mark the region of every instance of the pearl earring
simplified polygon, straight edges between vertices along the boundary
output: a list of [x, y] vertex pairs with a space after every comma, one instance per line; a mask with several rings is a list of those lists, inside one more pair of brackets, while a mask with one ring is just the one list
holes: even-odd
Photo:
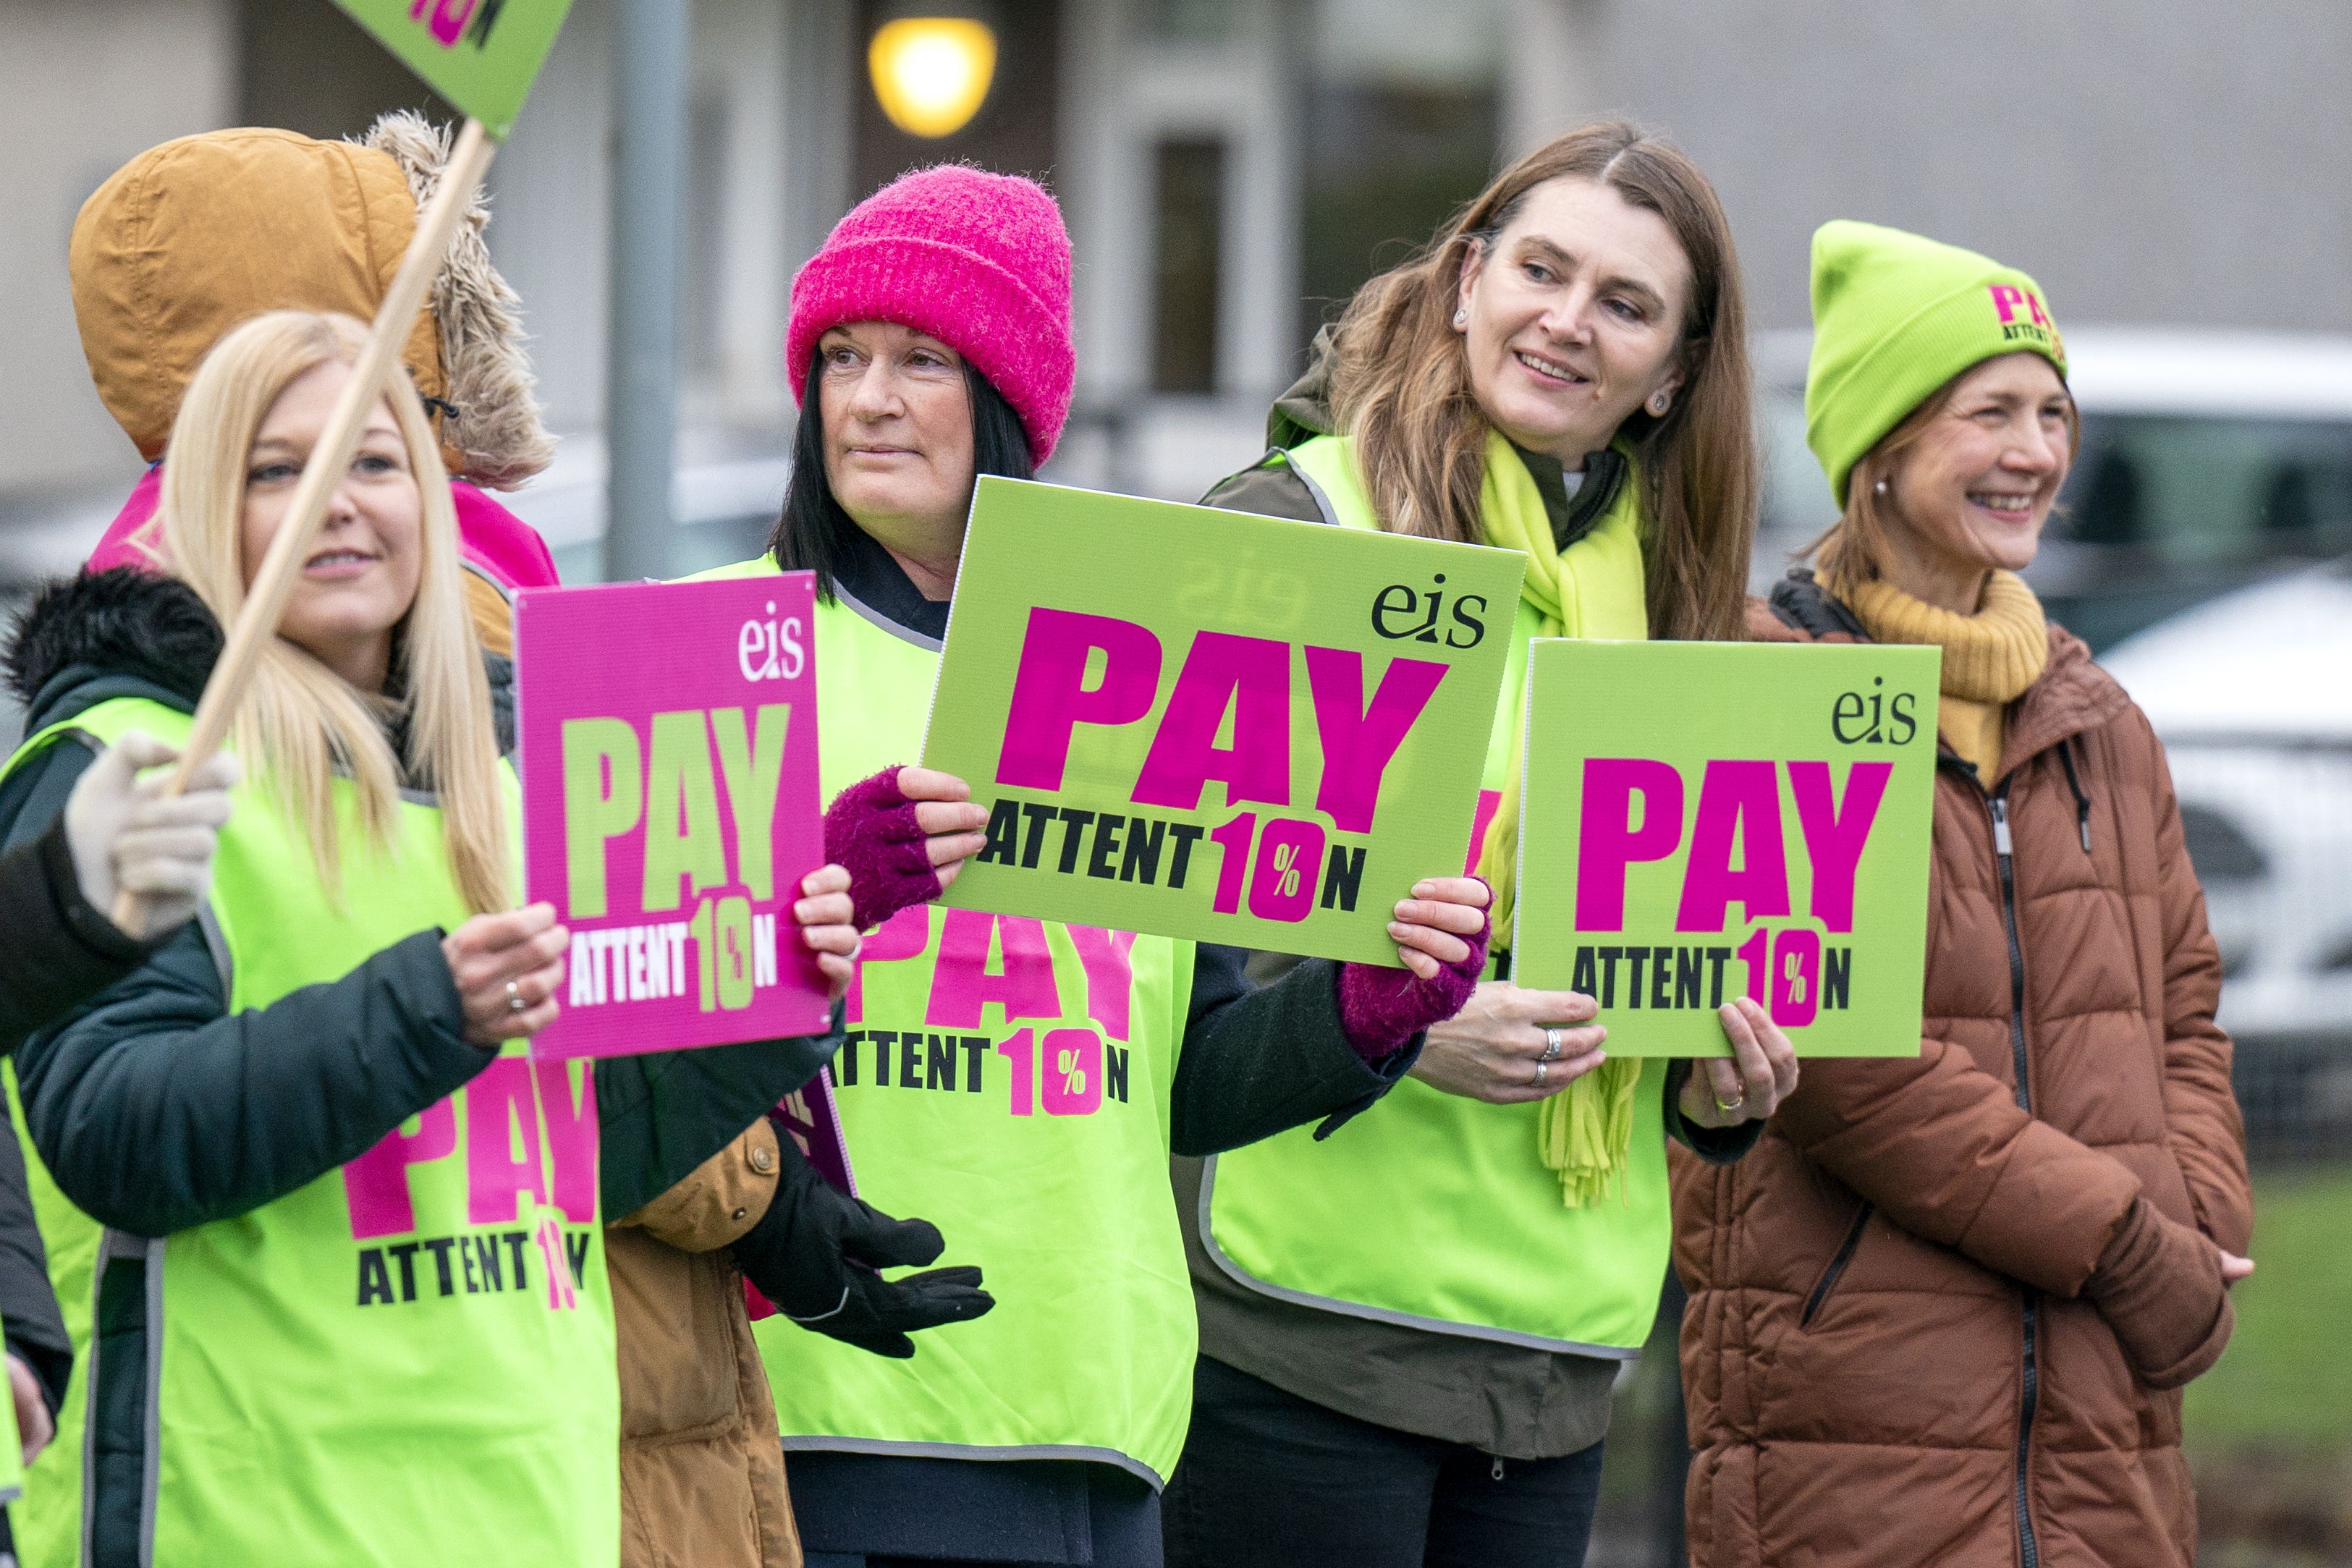
[[1663, 418], [1671, 408], [1671, 393], [1662, 389], [1647, 402], [1648, 412], [1654, 417]]
[[1458, 331], [1465, 329], [1468, 320], [1466, 308], [1457, 308], [1452, 318], [1452, 327]]
[[1875, 482], [1874, 488], [1874, 493], [1880, 496], [1885, 495], [1889, 488], [1888, 480], [1882, 478]]

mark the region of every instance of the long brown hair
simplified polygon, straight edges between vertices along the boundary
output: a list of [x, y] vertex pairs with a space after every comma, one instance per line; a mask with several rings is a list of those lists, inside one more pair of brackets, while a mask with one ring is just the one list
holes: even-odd
[[1415, 257], [1368, 282], [1353, 298], [1336, 328], [1332, 402], [1338, 428], [1354, 437], [1358, 462], [1386, 530], [1473, 542], [1480, 538], [1479, 504], [1489, 423], [1473, 394], [1461, 336], [1451, 328], [1463, 267], [1475, 245], [1490, 248], [1536, 187], [1557, 178], [1582, 178], [1608, 186], [1630, 204], [1658, 214], [1674, 234], [1692, 269], [1694, 285], [1681, 339], [1685, 386], [1663, 418], [1637, 409], [1621, 429], [1633, 444], [1642, 488], [1649, 630], [1655, 638], [1733, 641], [1740, 635], [1758, 488], [1743, 292], [1729, 226], [1710, 183], [1680, 151], [1625, 122], [1602, 122], [1564, 134], [1506, 169]]

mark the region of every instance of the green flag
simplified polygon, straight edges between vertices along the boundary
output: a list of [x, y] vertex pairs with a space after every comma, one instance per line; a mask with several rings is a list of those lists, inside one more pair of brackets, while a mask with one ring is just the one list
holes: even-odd
[[504, 141], [571, 5], [572, 0], [335, 0], [339, 6], [406, 64], [447, 101], [482, 123], [492, 139]]
[[1518, 553], [985, 477], [979, 482], [926, 737], [923, 764], [963, 777], [990, 814], [988, 848], [962, 871], [943, 903], [991, 912], [1394, 966], [1385, 923], [1418, 878], [1462, 873], [1525, 560]]
[[1621, 643], [1542, 640], [1531, 646], [1514, 979], [1526, 988], [1576, 990], [1597, 998], [1611, 1052], [1622, 1056], [1721, 1056], [1728, 1051], [1715, 1009], [1743, 992], [1764, 1004], [1803, 1056], [1907, 1056], [1918, 1052], [1940, 650], [1910, 646]]

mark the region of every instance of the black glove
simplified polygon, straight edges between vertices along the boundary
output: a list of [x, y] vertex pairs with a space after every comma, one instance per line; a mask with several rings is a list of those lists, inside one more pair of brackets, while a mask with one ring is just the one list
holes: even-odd
[[885, 1267], [929, 1264], [945, 1247], [939, 1228], [924, 1219], [897, 1219], [829, 1186], [803, 1156], [788, 1133], [779, 1127], [779, 1186], [766, 1216], [730, 1249], [746, 1278], [783, 1313], [800, 1325], [884, 1356], [904, 1359], [916, 1354], [909, 1332], [979, 1318], [994, 1306], [978, 1267], [951, 1267], [887, 1281], [877, 1270]]

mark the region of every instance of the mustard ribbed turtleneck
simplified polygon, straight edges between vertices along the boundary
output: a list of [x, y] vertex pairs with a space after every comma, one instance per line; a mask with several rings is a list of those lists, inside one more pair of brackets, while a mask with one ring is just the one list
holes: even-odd
[[1996, 570], [1988, 578], [1977, 613], [1966, 616], [1920, 601], [1882, 579], [1850, 586], [1841, 594], [1875, 641], [1939, 646], [1943, 651], [1938, 730], [1956, 755], [1977, 766], [1979, 779], [1990, 786], [1998, 774], [2001, 757], [2003, 710], [2038, 679], [2048, 659], [2047, 622], [2032, 588], [2012, 571]]

